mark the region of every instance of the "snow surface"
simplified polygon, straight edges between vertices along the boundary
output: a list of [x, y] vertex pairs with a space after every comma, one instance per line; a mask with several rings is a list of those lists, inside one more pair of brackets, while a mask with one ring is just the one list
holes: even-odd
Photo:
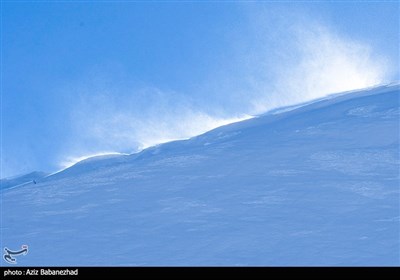
[[23, 243], [29, 245], [29, 255], [18, 257], [18, 265], [121, 265], [126, 266], [149, 265], [218, 265], [251, 266], [278, 265], [288, 266], [311, 265], [400, 265], [399, 160], [399, 84], [339, 95], [284, 110], [271, 112], [249, 120], [221, 127], [194, 138], [160, 145], [129, 156], [98, 157], [83, 161], [61, 172], [38, 180], [37, 184], [30, 183], [2, 190], [1, 212], [2, 220], [1, 229], [2, 247], [20, 248]]
[[39, 172], [35, 171], [37, 172], [33, 172], [26, 174], [3, 179], [0, 180], [0, 189], [4, 189], [8, 188], [17, 187], [27, 184], [33, 183], [33, 181], [37, 181], [47, 176], [48, 174], [43, 172]]

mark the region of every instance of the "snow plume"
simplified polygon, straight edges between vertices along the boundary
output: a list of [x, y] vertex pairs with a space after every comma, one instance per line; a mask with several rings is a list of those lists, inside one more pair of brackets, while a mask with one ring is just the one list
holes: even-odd
[[[250, 10], [248, 14], [249, 31], [243, 31], [235, 37], [235, 42], [239, 46], [232, 66], [241, 70], [231, 78], [224, 77], [219, 80], [227, 80], [236, 87], [240, 79], [241, 94], [238, 102], [242, 104], [248, 104], [246, 113], [253, 114], [259, 114], [278, 107], [300, 103], [325, 96], [334, 93], [364, 88], [390, 82], [393, 77], [394, 70], [388, 59], [376, 53], [369, 44], [350, 37], [336, 29], [332, 24], [325, 22], [309, 11], [292, 9], [272, 9], [270, 4], [267, 9]], [[237, 93], [237, 89], [229, 89]]]
[[332, 26], [303, 11], [272, 9], [270, 4], [268, 9], [246, 10], [249, 14], [248, 20], [241, 21], [237, 30], [232, 30], [228, 35], [231, 39], [226, 45], [227, 58], [219, 60], [217, 64], [209, 60], [209, 75], [203, 80], [197, 81], [191, 92], [179, 92], [152, 87], [133, 88], [129, 81], [117, 82], [118, 86], [90, 87], [83, 91], [80, 100], [73, 110], [71, 122], [74, 133], [67, 153], [75, 158], [104, 151], [131, 153], [153, 145], [173, 140], [188, 138], [219, 126], [244, 119], [278, 107], [304, 102], [338, 92], [364, 88], [388, 82], [390, 77], [389, 61], [376, 54], [368, 44], [342, 34]]
[[90, 116], [85, 116], [86, 112], [83, 110], [78, 111], [76, 117], [80, 119], [86, 119], [86, 121], [79, 124], [83, 125], [82, 130], [86, 132], [93, 140], [100, 139], [107, 148], [115, 148], [129, 152], [133, 149], [139, 149], [174, 140], [187, 138], [233, 121], [240, 120], [247, 117], [247, 116], [226, 119], [222, 118], [213, 117], [202, 111], [194, 108], [189, 102], [188, 98], [179, 94], [172, 92], [164, 92], [155, 88], [149, 88], [133, 92], [129, 95], [115, 94], [115, 93], [103, 95], [99, 98], [86, 100], [80, 105], [83, 107], [89, 107]]
[[276, 78], [273, 89], [269, 90], [270, 94], [263, 95], [264, 101], [257, 100], [256, 111], [261, 112], [276, 107], [298, 103], [322, 97], [334, 93], [364, 88], [378, 85], [384, 83], [388, 73], [388, 68], [387, 63], [384, 58], [375, 55], [369, 46], [337, 35], [324, 26], [311, 26], [310, 27], [301, 29], [297, 28], [293, 30], [293, 38], [292, 53], [288, 55], [287, 60], [281, 62], [286, 68], [281, 67], [277, 69]]
[[120, 153], [109, 151], [103, 151], [105, 152], [100, 152], [93, 154], [88, 154], [83, 156], [75, 157], [68, 157], [60, 164], [62, 168], [62, 169], [54, 173], [57, 173], [76, 164], [77, 163], [86, 160], [90, 158], [105, 156], [118, 156], [127, 155], [129, 154]]
[[149, 88], [137, 90], [108, 89], [101, 92], [97, 91], [96, 94], [84, 94], [73, 112], [71, 122], [75, 137], [70, 141], [71, 149], [69, 159], [63, 162], [61, 166], [65, 167], [94, 155], [112, 154], [114, 152], [102, 152], [106, 151], [114, 151], [125, 153], [133, 153], [154, 145], [175, 140], [186, 139], [226, 124], [250, 118], [250, 116], [244, 114], [227, 118], [212, 116], [204, 111], [194, 108], [189, 98], [173, 91], [164, 91], [154, 88]]

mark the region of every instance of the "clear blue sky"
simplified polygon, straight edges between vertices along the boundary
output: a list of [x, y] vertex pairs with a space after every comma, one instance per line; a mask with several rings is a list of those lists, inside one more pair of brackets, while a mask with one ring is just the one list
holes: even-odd
[[2, 177], [38, 170], [52, 172], [61, 168], [64, 163], [80, 157], [103, 152], [133, 152], [140, 148], [171, 139], [188, 137], [244, 115], [260, 113], [273, 107], [295, 103], [329, 93], [399, 80], [399, 1], [316, 2], [276, 2], [170, 1], [149, 2], [43, 1], [2, 1], [2, 60], [1, 64], [2, 80]]

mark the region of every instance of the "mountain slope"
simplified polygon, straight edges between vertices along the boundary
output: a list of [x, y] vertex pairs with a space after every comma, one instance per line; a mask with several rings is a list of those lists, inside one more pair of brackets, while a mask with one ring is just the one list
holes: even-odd
[[9, 178], [5, 178], [0, 180], [0, 189], [4, 189], [14, 187], [18, 187], [23, 185], [32, 183], [42, 179], [48, 175], [47, 173], [35, 171], [27, 174], [22, 175]]
[[249, 120], [219, 128], [189, 140], [173, 142], [147, 149], [138, 154], [108, 158], [91, 158], [37, 183], [2, 191], [2, 247], [20, 248], [21, 244], [29, 244], [29, 254], [18, 259], [19, 265], [399, 265], [399, 85], [339, 95], [300, 106], [277, 111]]

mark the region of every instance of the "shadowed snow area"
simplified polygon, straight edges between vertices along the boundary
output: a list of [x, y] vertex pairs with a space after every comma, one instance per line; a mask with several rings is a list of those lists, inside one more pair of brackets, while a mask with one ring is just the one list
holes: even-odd
[[221, 127], [191, 139], [163, 144], [132, 155], [96, 157], [81, 162], [63, 171], [16, 188], [2, 189], [2, 247], [20, 248], [23, 243], [29, 245], [29, 254], [18, 258], [18, 265], [291, 265], [400, 265], [399, 254], [399, 85], [391, 85], [333, 96], [296, 107], [280, 109], [249, 120]]

